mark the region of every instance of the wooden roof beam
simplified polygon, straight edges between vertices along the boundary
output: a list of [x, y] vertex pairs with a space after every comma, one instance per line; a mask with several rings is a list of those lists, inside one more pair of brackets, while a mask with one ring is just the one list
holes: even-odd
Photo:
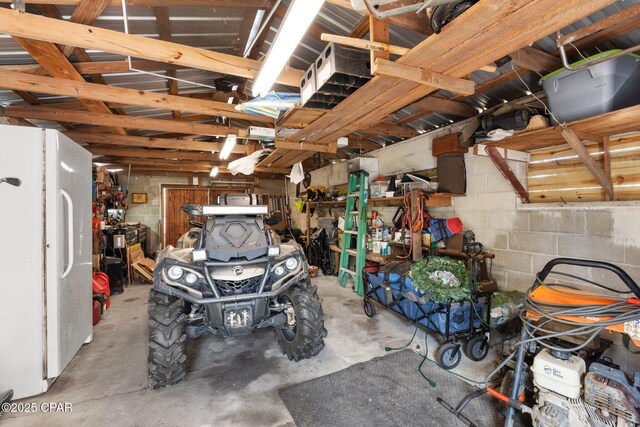
[[[441, 34], [426, 39], [399, 60], [403, 64], [417, 66], [428, 64], [431, 70], [455, 77], [464, 77], [481, 66], [500, 58], [549, 34], [599, 10], [616, 0], [604, 0], [597, 2], [586, 2], [579, 0], [566, 0], [560, 3], [552, 0], [495, 0], [490, 2], [479, 2], [455, 20]], [[312, 124], [296, 134], [293, 138], [327, 142], [369, 124], [378, 122], [389, 114], [431, 93], [433, 89], [397, 79], [375, 77], [354, 94]], [[518, 22], [529, 22], [526, 27], [519, 26]]]
[[[153, 8], [156, 19], [156, 24], [159, 37], [160, 40], [171, 42], [172, 40], [169, 15], [169, 8], [165, 6]], [[169, 95], [177, 95], [179, 94], [177, 78], [177, 74], [175, 70], [167, 69], [166, 71], [166, 84]], [[175, 118], [180, 117], [181, 113], [179, 110], [174, 110], [172, 113]]]
[[[248, 78], [255, 78], [261, 65], [259, 61], [188, 46], [119, 32], [96, 27], [61, 21], [26, 13], [0, 8], [0, 32], [14, 36], [98, 50], [111, 53], [190, 67], [230, 75]], [[282, 84], [297, 87], [304, 71], [286, 67], [275, 82]]]
[[557, 44], [564, 45], [571, 43], [580, 48], [594, 46], [610, 40], [637, 29], [640, 27], [640, 4], [635, 4], [623, 10], [560, 38]]
[[196, 113], [265, 122], [272, 119], [236, 111], [232, 105], [221, 102], [211, 101], [188, 97], [161, 94], [148, 91], [142, 91], [120, 87], [103, 85], [81, 81], [19, 73], [11, 71], [0, 70], [0, 87], [16, 90], [27, 90], [47, 94], [76, 97], [98, 101], [111, 102], [148, 107], [155, 109], [162, 109], [170, 111], [176, 109]]
[[[213, 7], [236, 8], [248, 9], [255, 8], [267, 8], [271, 4], [271, 0], [127, 0], [127, 7], [159, 7], [164, 6], [199, 7]], [[22, 0], [26, 4], [62, 5], [73, 6], [78, 6], [82, 0]], [[121, 0], [110, 0], [107, 6], [114, 7], [121, 7]], [[10, 4], [12, 0], [0, 0], [0, 4]]]
[[190, 151], [182, 152], [184, 151], [160, 150], [134, 148], [112, 147], [106, 147], [86, 146], [85, 148], [95, 155], [136, 158], [161, 159], [187, 160], [216, 162], [220, 164], [217, 154], [201, 152], [201, 153]]
[[[175, 139], [135, 136], [126, 136], [101, 133], [77, 131], [66, 131], [65, 135], [77, 142], [124, 147], [132, 147], [158, 149], [169, 149], [189, 151], [212, 152], [220, 152], [223, 144], [222, 143]], [[239, 154], [247, 154], [247, 145], [238, 144], [233, 148], [232, 153]]]
[[[83, 61], [71, 63], [80, 74], [109, 74], [126, 73], [131, 72], [127, 60], [115, 60], [113, 61]], [[186, 67], [154, 61], [136, 59], [132, 61], [132, 67], [144, 71], [161, 71], [167, 69], [175, 70], [182, 69], [186, 69]], [[48, 74], [38, 64], [15, 64], [13, 65], [0, 65], [0, 70], [5, 70], [31, 74]]]
[[[14, 37], [14, 40], [19, 44], [44, 68], [57, 79], [62, 80], [70, 80], [85, 83], [84, 78], [71, 65], [67, 59], [54, 44], [35, 40], [24, 39], [19, 37]], [[83, 98], [79, 97], [79, 101], [87, 110], [100, 113], [113, 114], [109, 108], [102, 101]], [[109, 129], [114, 133], [121, 134], [126, 134], [125, 130], [120, 127], [116, 126]], [[36, 88], [32, 86], [32, 91], [39, 92]], [[40, 77], [42, 78], [51, 79], [47, 77]]]
[[275, 141], [275, 148], [277, 148], [298, 151], [309, 151], [323, 153], [335, 153], [337, 149], [337, 144], [319, 144], [304, 142], [301, 143], [297, 142], [290, 142], [279, 140]]
[[[167, 161], [147, 160], [136, 158], [118, 158], [116, 159], [105, 159], [104, 163], [115, 165], [120, 165], [125, 166], [132, 165], [132, 169], [138, 169], [170, 171], [180, 171], [198, 173], [209, 173], [215, 162]], [[284, 168], [264, 167], [258, 166], [254, 169], [256, 173], [282, 174], [290, 174], [290, 168]], [[221, 164], [219, 173], [228, 173], [227, 167]]]
[[[475, 82], [471, 80], [451, 77], [444, 74], [433, 72], [423, 68], [410, 66], [397, 63], [384, 58], [378, 57], [372, 62], [373, 66], [371, 72], [375, 75], [400, 78], [441, 89], [469, 96], [474, 94]], [[373, 55], [375, 51], [370, 52]]]
[[560, 58], [535, 48], [527, 46], [520, 49], [510, 55], [512, 59], [512, 64], [528, 70], [543, 74], [550, 72], [562, 67], [562, 64]]
[[380, 123], [366, 128], [357, 130], [358, 133], [366, 134], [371, 135], [382, 135], [400, 138], [410, 138], [418, 135], [418, 132], [410, 128], [403, 127], [396, 124]]
[[129, 129], [144, 129], [165, 132], [178, 132], [189, 135], [201, 135], [224, 136], [233, 133], [245, 139], [247, 130], [221, 126], [161, 119], [155, 119], [132, 116], [119, 116], [90, 112], [58, 109], [42, 106], [11, 106], [5, 108], [4, 115], [8, 117], [57, 121], [63, 121], [108, 127], [117, 126]]

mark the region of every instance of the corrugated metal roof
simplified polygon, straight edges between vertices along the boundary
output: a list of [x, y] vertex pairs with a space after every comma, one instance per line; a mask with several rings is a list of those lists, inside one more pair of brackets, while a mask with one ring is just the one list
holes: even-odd
[[[172, 39], [177, 43], [233, 54], [245, 46], [237, 46], [242, 23], [246, 9], [170, 6], [169, 10]], [[361, 14], [326, 2], [314, 22], [323, 32], [347, 36], [362, 18]], [[464, 102], [480, 110], [508, 100], [521, 98], [527, 94], [527, 89], [522, 81], [515, 80], [481, 94], [466, 98]], [[160, 76], [131, 72], [118, 74], [105, 74], [104, 79], [109, 85], [158, 92], [167, 92], [167, 82]], [[153, 8], [131, 7], [128, 11], [130, 33], [157, 39], [158, 33]], [[180, 94], [212, 91], [197, 84], [212, 85], [219, 74], [195, 69], [179, 69], [176, 77], [195, 83], [178, 82]], [[290, 61], [290, 66], [306, 70], [324, 48], [324, 44], [307, 34], [303, 38]], [[17, 64], [31, 64], [35, 61], [16, 43], [8, 35], [0, 35], [0, 65]], [[593, 23], [633, 5], [638, 4], [640, 0], [621, 0], [597, 13], [581, 20], [561, 31], [566, 34]], [[460, 119], [446, 114], [434, 113], [411, 122], [409, 126], [420, 131], [430, 130]], [[95, 26], [124, 32], [123, 13], [120, 7], [108, 7], [95, 23]], [[423, 40], [425, 36], [410, 30], [392, 25], [390, 29], [391, 43], [407, 47], [415, 46]], [[640, 29], [597, 47], [603, 50], [614, 48], [624, 48], [640, 44]], [[127, 114], [160, 118], [169, 117], [171, 113], [142, 107], [124, 107]], [[258, 51], [263, 55], [267, 53], [280, 25], [280, 19], [276, 17], [271, 22], [264, 42]], [[508, 63], [495, 73], [478, 72], [472, 73], [472, 79], [480, 84], [512, 69]], [[123, 60], [122, 56], [91, 50], [86, 50], [93, 61]], [[0, 104], [5, 105], [24, 102], [14, 92], [0, 89]], [[555, 52], [555, 34], [536, 41], [535, 46], [547, 52]], [[73, 98], [36, 94], [42, 103], [74, 102]], [[541, 90], [537, 84], [538, 76], [532, 73], [522, 78], [533, 93]], [[64, 19], [69, 19], [73, 11], [73, 6], [61, 6], [57, 7]], [[398, 111], [396, 118], [401, 119], [417, 111], [409, 106]], [[393, 143], [397, 138], [377, 136], [370, 139], [381, 144]], [[282, 0], [283, 5], [287, 7], [291, 0]], [[593, 50], [585, 50], [584, 55], [593, 54]], [[163, 75], [165, 70], [158, 70], [158, 74]]]

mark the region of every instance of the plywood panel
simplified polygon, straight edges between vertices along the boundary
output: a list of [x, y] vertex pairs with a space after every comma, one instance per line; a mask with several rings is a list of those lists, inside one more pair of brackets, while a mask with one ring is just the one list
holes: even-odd
[[163, 246], [171, 245], [176, 246], [178, 239], [191, 228], [187, 221], [196, 219], [183, 212], [181, 208], [182, 204], [192, 203], [204, 205], [212, 204], [218, 194], [210, 189], [205, 188], [183, 187], [185, 188], [163, 188], [163, 205], [162, 226], [163, 234], [162, 238], [163, 242]]
[[[533, 152], [530, 159], [533, 163], [529, 165], [528, 184], [531, 202], [547, 203], [552, 202], [568, 202], [605, 201], [605, 193], [594, 177], [570, 148], [566, 147], [558, 147]], [[640, 200], [640, 134], [610, 140], [611, 165], [611, 177], [614, 188], [614, 200]], [[603, 166], [604, 159], [601, 143], [585, 143], [585, 148], [589, 151], [596, 162]]]

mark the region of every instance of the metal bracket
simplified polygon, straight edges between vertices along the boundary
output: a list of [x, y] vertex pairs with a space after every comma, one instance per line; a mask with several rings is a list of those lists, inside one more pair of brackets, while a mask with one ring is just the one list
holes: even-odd
[[11, 8], [21, 13], [25, 13], [25, 4], [24, 0], [11, 0]]

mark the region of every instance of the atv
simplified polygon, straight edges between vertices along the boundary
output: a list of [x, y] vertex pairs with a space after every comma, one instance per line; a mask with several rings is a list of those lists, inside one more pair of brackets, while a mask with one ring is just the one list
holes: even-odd
[[327, 332], [324, 326], [324, 315], [316, 286], [312, 285], [308, 277], [308, 264], [301, 246], [294, 241], [281, 243], [277, 235], [268, 227], [268, 206], [258, 205], [256, 195], [221, 195], [217, 205], [205, 206], [190, 204], [182, 206], [183, 211], [192, 216], [204, 218], [204, 222], [190, 221], [190, 225], [200, 230], [192, 241], [193, 247], [178, 249], [169, 246], [160, 252], [156, 261], [153, 287], [150, 291], [148, 308], [149, 318], [149, 386], [153, 389], [175, 384], [185, 378], [187, 367], [186, 341], [207, 334], [221, 334], [226, 337], [248, 334], [257, 329], [271, 327], [275, 329], [277, 340], [283, 352], [291, 360], [297, 361], [315, 356], [322, 350]]

